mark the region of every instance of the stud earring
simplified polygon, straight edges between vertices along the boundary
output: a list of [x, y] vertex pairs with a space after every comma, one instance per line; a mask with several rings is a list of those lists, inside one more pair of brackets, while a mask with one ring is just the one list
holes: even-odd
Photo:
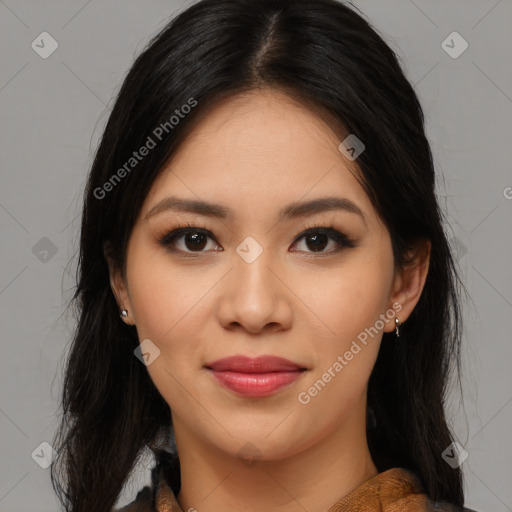
[[125, 309], [121, 309], [120, 311], [120, 315], [123, 319], [124, 318], [128, 316], [128, 311]]
[[395, 318], [395, 333], [398, 339], [400, 335], [399, 332], [399, 326], [401, 325], [398, 318]]

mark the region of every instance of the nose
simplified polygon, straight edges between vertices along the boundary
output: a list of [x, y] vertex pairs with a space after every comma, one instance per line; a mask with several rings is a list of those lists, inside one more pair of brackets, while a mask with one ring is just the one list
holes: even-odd
[[251, 334], [257, 334], [265, 332], [276, 332], [289, 329], [292, 323], [292, 306], [291, 302], [293, 295], [283, 276], [279, 275], [279, 270], [265, 255], [265, 251], [254, 261], [249, 263], [242, 258], [235, 254], [232, 269], [223, 281], [218, 312], [220, 324], [227, 330], [244, 330]]

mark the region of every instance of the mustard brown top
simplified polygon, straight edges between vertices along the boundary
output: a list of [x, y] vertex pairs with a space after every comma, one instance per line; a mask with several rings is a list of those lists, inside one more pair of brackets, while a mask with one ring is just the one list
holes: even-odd
[[[476, 512], [470, 509], [458, 507], [447, 502], [433, 502], [425, 493], [423, 485], [417, 476], [410, 471], [403, 468], [393, 468], [380, 473], [367, 481], [332, 505], [327, 512]], [[179, 487], [179, 479], [176, 472], [176, 466], [166, 468], [157, 465], [153, 470], [152, 485], [144, 487], [138, 494], [134, 501], [120, 509], [116, 509], [112, 512], [184, 512], [178, 502], [175, 492]], [[172, 470], [175, 478], [171, 480]]]

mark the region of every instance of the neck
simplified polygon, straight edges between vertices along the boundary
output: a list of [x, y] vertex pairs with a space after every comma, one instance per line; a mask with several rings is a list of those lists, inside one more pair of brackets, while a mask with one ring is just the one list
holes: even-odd
[[221, 510], [243, 510], [249, 512], [260, 512], [265, 509], [280, 512], [325, 512], [338, 501], [363, 483], [377, 475], [378, 471], [370, 456], [366, 436], [364, 408], [329, 435], [307, 449], [285, 458], [270, 460], [266, 457], [249, 462], [217, 450], [185, 428], [178, 418], [173, 418], [181, 469], [181, 488], [177, 498], [183, 511], [217, 512]]

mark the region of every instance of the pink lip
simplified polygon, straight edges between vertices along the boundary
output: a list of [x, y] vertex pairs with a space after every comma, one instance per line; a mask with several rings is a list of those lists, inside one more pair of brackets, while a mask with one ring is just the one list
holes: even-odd
[[261, 397], [270, 395], [298, 379], [306, 368], [290, 361], [276, 356], [265, 355], [254, 358], [243, 356], [234, 356], [221, 359], [205, 365], [220, 384], [239, 394], [250, 397]]

